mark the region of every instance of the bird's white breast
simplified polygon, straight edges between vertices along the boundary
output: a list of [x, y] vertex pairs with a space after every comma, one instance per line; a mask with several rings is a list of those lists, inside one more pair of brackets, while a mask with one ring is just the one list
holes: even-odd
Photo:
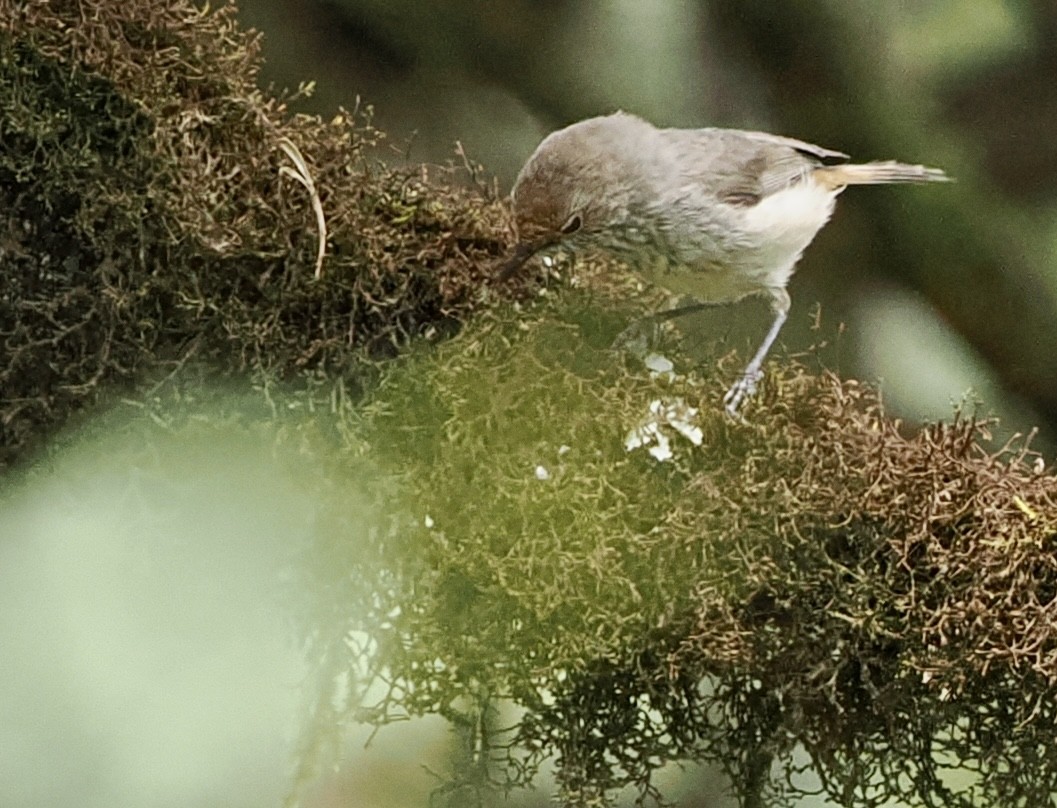
[[785, 287], [802, 253], [833, 212], [836, 194], [807, 177], [803, 181], [769, 195], [751, 207], [730, 205], [711, 199], [705, 207], [693, 208], [698, 199], [693, 193], [682, 193], [666, 203], [683, 207], [680, 215], [670, 219], [681, 225], [663, 235], [664, 249], [643, 252], [637, 259], [637, 268], [649, 280], [677, 294], [688, 294], [704, 301], [729, 301], [770, 289]]
[[788, 187], [764, 198], [756, 205], [745, 208], [737, 226], [742, 232], [742, 243], [746, 246], [741, 256], [731, 256], [746, 271], [751, 273], [767, 286], [785, 286], [800, 255], [832, 215], [837, 197], [834, 192], [808, 178], [802, 182]]

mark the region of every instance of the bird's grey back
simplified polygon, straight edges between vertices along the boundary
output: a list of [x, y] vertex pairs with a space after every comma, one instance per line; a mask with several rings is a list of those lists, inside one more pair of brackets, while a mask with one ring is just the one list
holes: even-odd
[[718, 200], [734, 205], [751, 205], [772, 194], [803, 180], [826, 159], [847, 159], [844, 154], [791, 138], [750, 131], [713, 128], [697, 129], [664, 129], [657, 132], [668, 153], [667, 161], [679, 174], [680, 185], [694, 186]]
[[641, 201], [667, 196], [672, 191], [701, 194], [728, 204], [750, 205], [803, 179], [826, 160], [845, 160], [848, 155], [795, 139], [753, 131], [713, 128], [690, 129], [658, 128], [635, 115], [619, 112], [582, 121], [548, 136], [523, 170], [518, 184], [527, 179], [546, 185], [553, 194], [561, 184], [576, 189], [601, 187], [619, 197], [620, 204], [636, 204], [630, 189], [641, 191]]

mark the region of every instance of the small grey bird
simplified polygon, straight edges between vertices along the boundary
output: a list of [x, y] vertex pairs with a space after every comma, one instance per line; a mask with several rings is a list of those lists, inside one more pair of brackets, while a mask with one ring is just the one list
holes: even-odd
[[511, 193], [518, 245], [497, 276], [505, 281], [533, 254], [558, 245], [574, 250], [598, 248], [616, 255], [652, 283], [698, 300], [700, 304], [657, 314], [660, 320], [756, 294], [768, 296], [775, 317], [761, 345], [724, 399], [727, 412], [734, 416], [743, 400], [755, 392], [764, 360], [788, 315], [791, 301], [786, 288], [799, 257], [832, 214], [837, 196], [847, 185], [946, 181], [942, 170], [892, 161], [846, 164], [847, 155], [790, 138], [759, 132], [715, 128], [661, 129], [634, 115], [621, 112], [582, 121], [546, 136], [521, 170]]

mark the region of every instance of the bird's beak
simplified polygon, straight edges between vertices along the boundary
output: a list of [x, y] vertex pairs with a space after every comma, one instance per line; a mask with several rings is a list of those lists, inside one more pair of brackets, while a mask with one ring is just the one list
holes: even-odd
[[542, 239], [534, 241], [517, 243], [509, 258], [501, 265], [496, 277], [499, 282], [505, 282], [517, 272], [529, 258], [550, 244], [549, 240]]

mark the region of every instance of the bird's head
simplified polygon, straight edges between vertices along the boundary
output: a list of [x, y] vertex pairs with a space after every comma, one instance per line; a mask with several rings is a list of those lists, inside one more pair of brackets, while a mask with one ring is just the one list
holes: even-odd
[[649, 126], [632, 115], [617, 114], [583, 121], [553, 133], [544, 139], [519, 173], [511, 194], [511, 202], [518, 242], [512, 254], [499, 270], [498, 279], [502, 281], [510, 277], [534, 254], [554, 246], [564, 246], [574, 249], [604, 242], [606, 233], [620, 226], [627, 214], [629, 187], [624, 180], [628, 164], [626, 128], [628, 124]]

